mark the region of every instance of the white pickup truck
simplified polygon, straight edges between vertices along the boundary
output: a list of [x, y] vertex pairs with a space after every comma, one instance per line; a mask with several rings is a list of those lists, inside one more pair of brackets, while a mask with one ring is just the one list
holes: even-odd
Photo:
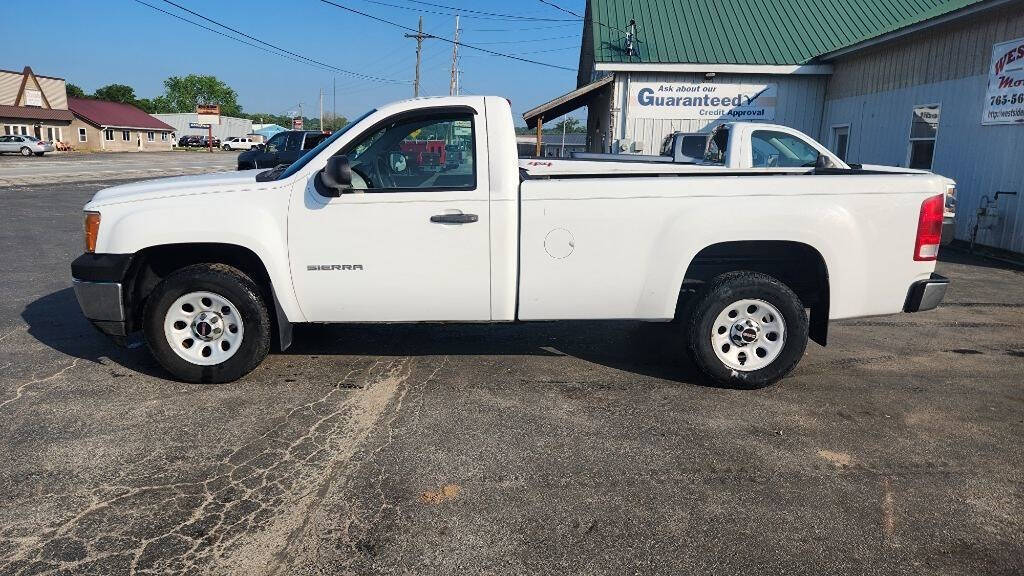
[[694, 363], [715, 384], [747, 388], [768, 385], [790, 372], [803, 356], [808, 337], [825, 345], [828, 320], [935, 308], [949, 281], [934, 274], [945, 196], [954, 183], [933, 173], [877, 167], [853, 169], [799, 131], [775, 125], [739, 123], [721, 125], [710, 137], [704, 163], [696, 165], [572, 160], [518, 160], [510, 103], [499, 97], [448, 97], [410, 100], [387, 105], [359, 117], [286, 168], [161, 179], [101, 189], [85, 207], [85, 253], [71, 265], [76, 296], [87, 319], [117, 340], [140, 330], [153, 355], [175, 378], [197, 382], [231, 382], [257, 367], [275, 340], [282, 349], [289, 346], [294, 322], [499, 322], [598, 319], [678, 320]]

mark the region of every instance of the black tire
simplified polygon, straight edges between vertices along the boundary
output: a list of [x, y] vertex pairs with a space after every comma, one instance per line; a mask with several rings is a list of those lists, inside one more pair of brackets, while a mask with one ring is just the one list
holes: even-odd
[[27, 157], [31, 156], [32, 152], [30, 148], [26, 147], [22, 147], [20, 150], [21, 155]]
[[[709, 381], [717, 385], [731, 388], [750, 389], [760, 388], [773, 384], [791, 372], [801, 360], [806, 348], [808, 337], [808, 322], [806, 312], [799, 298], [790, 288], [774, 277], [761, 273], [746, 271], [739, 271], [723, 274], [711, 280], [697, 297], [686, 317], [687, 346], [695, 365]], [[779, 355], [769, 364], [760, 369], [749, 371], [740, 371], [729, 366], [720, 359], [713, 347], [711, 336], [716, 319], [728, 306], [742, 299], [753, 299], [768, 302], [780, 312], [785, 323], [785, 339]]]
[[[268, 355], [271, 338], [271, 324], [265, 299], [259, 287], [247, 276], [236, 268], [222, 264], [196, 264], [177, 270], [163, 279], [148, 297], [143, 314], [143, 332], [148, 347], [157, 361], [176, 378], [186, 382], [203, 383], [224, 383], [234, 381], [252, 371]], [[205, 366], [192, 363], [179, 356], [171, 347], [164, 334], [164, 319], [169, 307], [182, 295], [197, 291], [208, 291], [225, 297], [236, 306], [244, 324], [244, 337], [236, 353], [220, 364]]]

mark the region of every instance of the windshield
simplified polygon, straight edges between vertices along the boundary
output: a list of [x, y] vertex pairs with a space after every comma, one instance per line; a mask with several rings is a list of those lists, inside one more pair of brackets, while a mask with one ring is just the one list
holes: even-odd
[[318, 155], [352, 127], [377, 110], [372, 109], [351, 121], [325, 139], [318, 145], [314, 148], [310, 150], [293, 163], [275, 179], [279, 180], [290, 177]]

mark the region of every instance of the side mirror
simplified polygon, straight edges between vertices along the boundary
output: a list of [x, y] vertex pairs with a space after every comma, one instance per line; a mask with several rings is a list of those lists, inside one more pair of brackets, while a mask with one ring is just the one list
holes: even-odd
[[816, 159], [815, 165], [815, 169], [832, 169], [837, 167], [833, 160], [829, 156], [819, 153]]
[[352, 174], [350, 164], [346, 155], [336, 155], [329, 158], [326, 166], [318, 175], [320, 182], [323, 186], [323, 195], [330, 197], [339, 197], [344, 193], [352, 191]]

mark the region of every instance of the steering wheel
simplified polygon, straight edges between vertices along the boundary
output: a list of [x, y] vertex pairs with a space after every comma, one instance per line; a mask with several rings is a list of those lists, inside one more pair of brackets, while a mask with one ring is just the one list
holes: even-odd
[[377, 177], [380, 188], [395, 188], [396, 186], [386, 158], [382, 156], [378, 156], [374, 163], [374, 171]]

